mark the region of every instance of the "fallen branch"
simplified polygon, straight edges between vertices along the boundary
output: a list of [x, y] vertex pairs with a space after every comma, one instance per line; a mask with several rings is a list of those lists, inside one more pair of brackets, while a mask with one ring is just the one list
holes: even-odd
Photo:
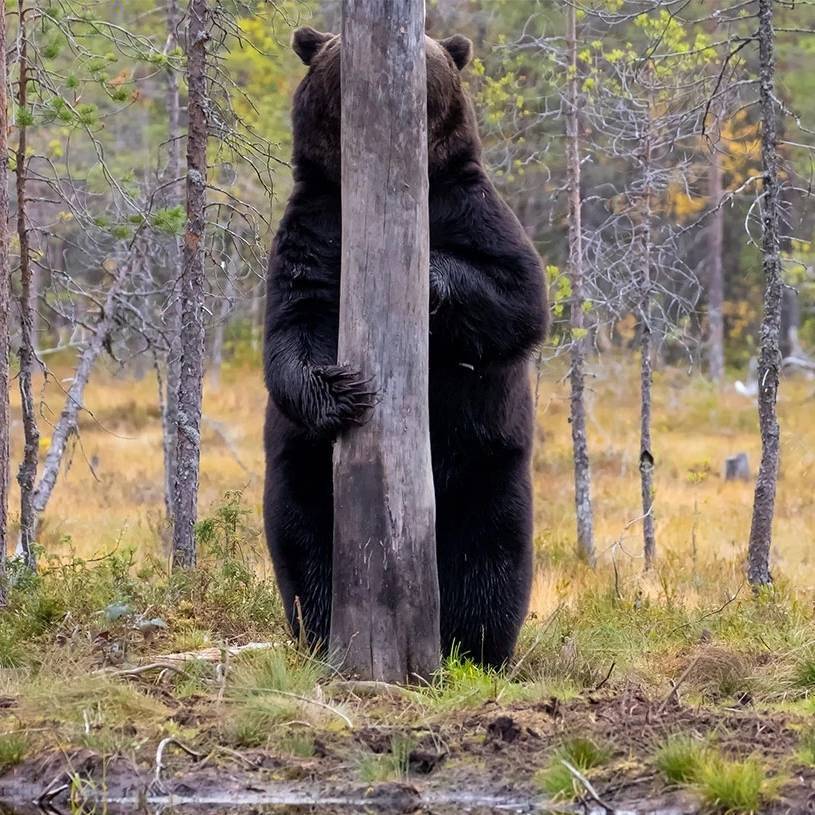
[[338, 680], [324, 686], [327, 692], [335, 691], [344, 692], [358, 696], [373, 697], [385, 695], [412, 700], [417, 700], [416, 692], [408, 688], [395, 684], [379, 681], [345, 680]]
[[614, 809], [601, 799], [591, 783], [578, 769], [565, 759], [561, 759], [561, 762], [575, 779], [581, 784], [592, 799], [608, 813], [613, 813]]
[[174, 745], [198, 761], [203, 758], [204, 754], [194, 750], [183, 743], [175, 737], [167, 737], [159, 743], [156, 754], [153, 778], [151, 784], [151, 789], [158, 791], [162, 789], [161, 780], [161, 771], [163, 767], [162, 759], [167, 746]]
[[353, 729], [353, 724], [350, 718], [340, 710], [324, 702], [311, 698], [290, 692], [269, 688], [257, 688], [252, 690], [257, 693], [268, 693], [279, 696], [296, 700], [308, 705], [311, 705], [326, 710], [342, 720], [349, 729]]
[[144, 672], [161, 668], [181, 672], [183, 666], [192, 662], [201, 662], [220, 663], [226, 658], [232, 658], [246, 652], [267, 650], [277, 647], [277, 643], [257, 642], [241, 646], [223, 647], [215, 647], [194, 651], [173, 653], [151, 657], [152, 662], [126, 669], [117, 669], [106, 667], [94, 672], [96, 674], [111, 674], [115, 676], [134, 676]]
[[698, 654], [689, 664], [674, 684], [671, 691], [661, 704], [657, 710], [658, 712], [662, 712], [672, 698], [676, 697], [678, 702], [678, 692], [679, 688], [687, 678], [699, 660]]

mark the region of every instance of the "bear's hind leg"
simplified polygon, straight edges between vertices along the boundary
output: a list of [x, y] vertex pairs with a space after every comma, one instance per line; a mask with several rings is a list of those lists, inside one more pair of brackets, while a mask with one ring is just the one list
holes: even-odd
[[[471, 482], [451, 494], [437, 496], [437, 541], [441, 610], [441, 629], [443, 653], [456, 652], [485, 666], [498, 669], [510, 660], [528, 608], [533, 566], [531, 488], [525, 466], [508, 472], [492, 472], [478, 487]], [[504, 485], [504, 489], [494, 490], [495, 483]]]

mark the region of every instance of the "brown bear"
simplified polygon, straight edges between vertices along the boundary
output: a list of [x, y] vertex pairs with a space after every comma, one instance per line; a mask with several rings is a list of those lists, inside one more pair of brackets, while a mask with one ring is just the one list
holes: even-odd
[[[471, 41], [459, 34], [441, 41], [426, 38], [430, 233], [430, 428], [437, 515], [436, 531], [443, 647], [495, 667], [510, 658], [527, 609], [532, 573], [532, 494], [529, 474], [534, 422], [528, 359], [547, 328], [545, 289], [539, 258], [526, 233], [485, 174], [473, 106], [462, 88], [460, 73], [471, 59]], [[293, 99], [294, 187], [272, 248], [269, 268], [264, 360], [269, 397], [265, 424], [266, 476], [264, 511], [268, 543], [289, 622], [296, 634], [302, 625], [311, 645], [327, 644], [330, 624], [333, 514], [332, 491], [332, 444], [338, 433], [367, 420], [376, 398], [359, 372], [337, 364], [341, 224], [340, 169], [340, 37], [303, 27], [294, 33], [293, 48], [309, 68]]]

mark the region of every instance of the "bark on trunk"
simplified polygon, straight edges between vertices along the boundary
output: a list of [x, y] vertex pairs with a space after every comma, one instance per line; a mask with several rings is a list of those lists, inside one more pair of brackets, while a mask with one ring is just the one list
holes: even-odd
[[173, 533], [173, 563], [175, 568], [190, 568], [196, 563], [195, 532], [199, 478], [200, 452], [200, 430], [204, 360], [204, 242], [207, 166], [207, 45], [209, 38], [209, 12], [206, 0], [190, 0], [188, 10], [187, 51], [188, 119], [186, 192], [187, 204], [187, 225], [184, 238], [181, 295], [181, 319], [180, 334], [181, 362], [178, 392], [177, 443], [177, 465], [174, 482], [175, 518]]
[[369, 423], [342, 436], [334, 449], [334, 535], [331, 652], [341, 656], [345, 672], [364, 679], [403, 682], [429, 676], [439, 667], [439, 595], [435, 547], [435, 505], [430, 454], [428, 394], [429, 252], [424, 0], [346, 0], [343, 11], [342, 80], [342, 262], [338, 359], [373, 378], [382, 395]]
[[571, 285], [571, 301], [570, 324], [571, 331], [570, 416], [574, 463], [575, 501], [578, 551], [581, 557], [591, 564], [595, 562], [590, 462], [588, 450], [584, 393], [585, 377], [585, 350], [587, 334], [584, 317], [584, 281], [582, 235], [581, 173], [579, 141], [576, 12], [575, 6], [570, 4], [567, 11], [567, 46], [569, 54], [569, 75], [567, 85], [566, 116], [566, 151], [569, 194], [569, 273]]
[[763, 180], [762, 213], [762, 250], [765, 285], [763, 318], [761, 323], [758, 381], [758, 408], [762, 447], [761, 461], [756, 482], [748, 555], [748, 581], [755, 587], [772, 583], [772, 577], [769, 566], [778, 471], [780, 431], [776, 408], [781, 363], [780, 340], [782, 297], [782, 277], [779, 234], [780, 187], [778, 173], [777, 132], [777, 114], [774, 97], [775, 91], [773, 0], [759, 0], [760, 104], [762, 123], [762, 158]]
[[715, 208], [709, 234], [709, 254], [710, 268], [708, 292], [708, 312], [709, 334], [708, 358], [709, 374], [714, 383], [721, 383], [724, 377], [724, 326], [723, 313], [724, 291], [723, 265], [724, 225], [724, 210], [721, 204], [723, 188], [722, 169], [718, 151], [714, 145], [710, 166], [710, 202]]
[[[30, 261], [30, 250], [27, 211], [27, 127], [21, 123], [18, 129], [19, 133], [16, 160], [17, 227], [20, 251], [20, 267], [21, 283], [20, 306], [21, 339], [19, 348], [20, 370], [19, 378], [24, 432], [24, 451], [17, 478], [20, 489], [20, 551], [26, 567], [33, 571], [36, 567], [36, 558], [34, 549], [35, 517], [33, 506], [33, 495], [38, 463], [39, 437], [33, 392], [32, 379], [36, 361], [33, 334], [35, 304], [32, 297], [34, 268]], [[19, 77], [17, 97], [18, 110], [27, 115], [28, 51], [24, 0], [18, 0], [19, 32]]]
[[652, 373], [653, 338], [652, 333], [652, 297], [653, 279], [652, 260], [653, 256], [652, 235], [652, 225], [653, 215], [651, 207], [652, 186], [651, 182], [652, 166], [652, 146], [651, 117], [653, 106], [649, 104], [643, 144], [643, 161], [644, 185], [641, 212], [641, 248], [642, 266], [640, 272], [640, 349], [641, 431], [639, 465], [641, 477], [641, 491], [643, 518], [644, 569], [648, 570], [653, 566], [656, 550], [654, 512], [654, 458], [651, 439]]
[[[165, 392], [162, 401], [165, 512], [168, 523], [172, 529], [175, 516], [175, 495], [174, 486], [176, 469], [178, 406], [178, 393], [181, 357], [180, 346], [180, 295], [179, 288], [182, 275], [182, 260], [183, 252], [181, 239], [173, 236], [168, 246], [169, 266], [168, 296], [169, 300], [166, 315], [166, 334], [168, 342], [168, 349], [165, 361], [166, 373]], [[181, 177], [181, 148], [180, 99], [178, 79], [172, 66], [167, 72], [168, 146], [167, 176], [172, 181]], [[177, 29], [179, 17], [176, 0], [167, 0], [166, 13], [168, 36], [166, 49], [170, 51], [177, 45]], [[168, 190], [167, 201], [169, 207], [180, 203], [182, 197], [175, 182]]]
[[[9, 340], [11, 327], [10, 320], [11, 293], [8, 230], [9, 207], [8, 180], [8, 125], [7, 68], [5, 59], [0, 59], [0, 607], [6, 604], [6, 563], [8, 548], [8, 520], [10, 473], [10, 422], [9, 389], [10, 349]], [[6, 54], [6, 19], [5, 4], [0, 2], [0, 54]]]

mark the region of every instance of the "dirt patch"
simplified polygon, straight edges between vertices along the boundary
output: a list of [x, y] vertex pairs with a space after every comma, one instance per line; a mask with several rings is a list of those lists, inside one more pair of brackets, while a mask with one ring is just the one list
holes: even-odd
[[[407, 727], [369, 725], [350, 731], [315, 731], [312, 755], [306, 758], [260, 749], [238, 751], [220, 746], [195, 747], [196, 757], [167, 744], [157, 773], [155, 746], [142, 748], [134, 758], [100, 756], [87, 749], [30, 759], [0, 778], [0, 800], [17, 805], [34, 801], [62, 808], [77, 798], [97, 799], [102, 789], [111, 803], [145, 801], [157, 807], [169, 803], [237, 809], [265, 802], [285, 804], [287, 813], [310, 807], [327, 812], [359, 807], [386, 812], [496, 812], [511, 809], [546, 812], [546, 802], [534, 777], [565, 739], [578, 735], [608, 746], [611, 758], [590, 776], [598, 800], [613, 807], [634, 812], [696, 812], [700, 808], [691, 794], [671, 789], [653, 766], [653, 754], [669, 734], [682, 733], [708, 738], [731, 757], [758, 756], [769, 773], [787, 776], [776, 801], [762, 810], [774, 814], [815, 810], [815, 770], [794, 765], [793, 757], [804, 720], [749, 709], [697, 707], [651, 699], [634, 686], [616, 694], [598, 694], [570, 701], [551, 700], [507, 706], [491, 703], [467, 713], [458, 712]], [[366, 756], [391, 757], [397, 743], [405, 745], [395, 780], [363, 783], [358, 772]], [[603, 808], [587, 792], [586, 805]]]

